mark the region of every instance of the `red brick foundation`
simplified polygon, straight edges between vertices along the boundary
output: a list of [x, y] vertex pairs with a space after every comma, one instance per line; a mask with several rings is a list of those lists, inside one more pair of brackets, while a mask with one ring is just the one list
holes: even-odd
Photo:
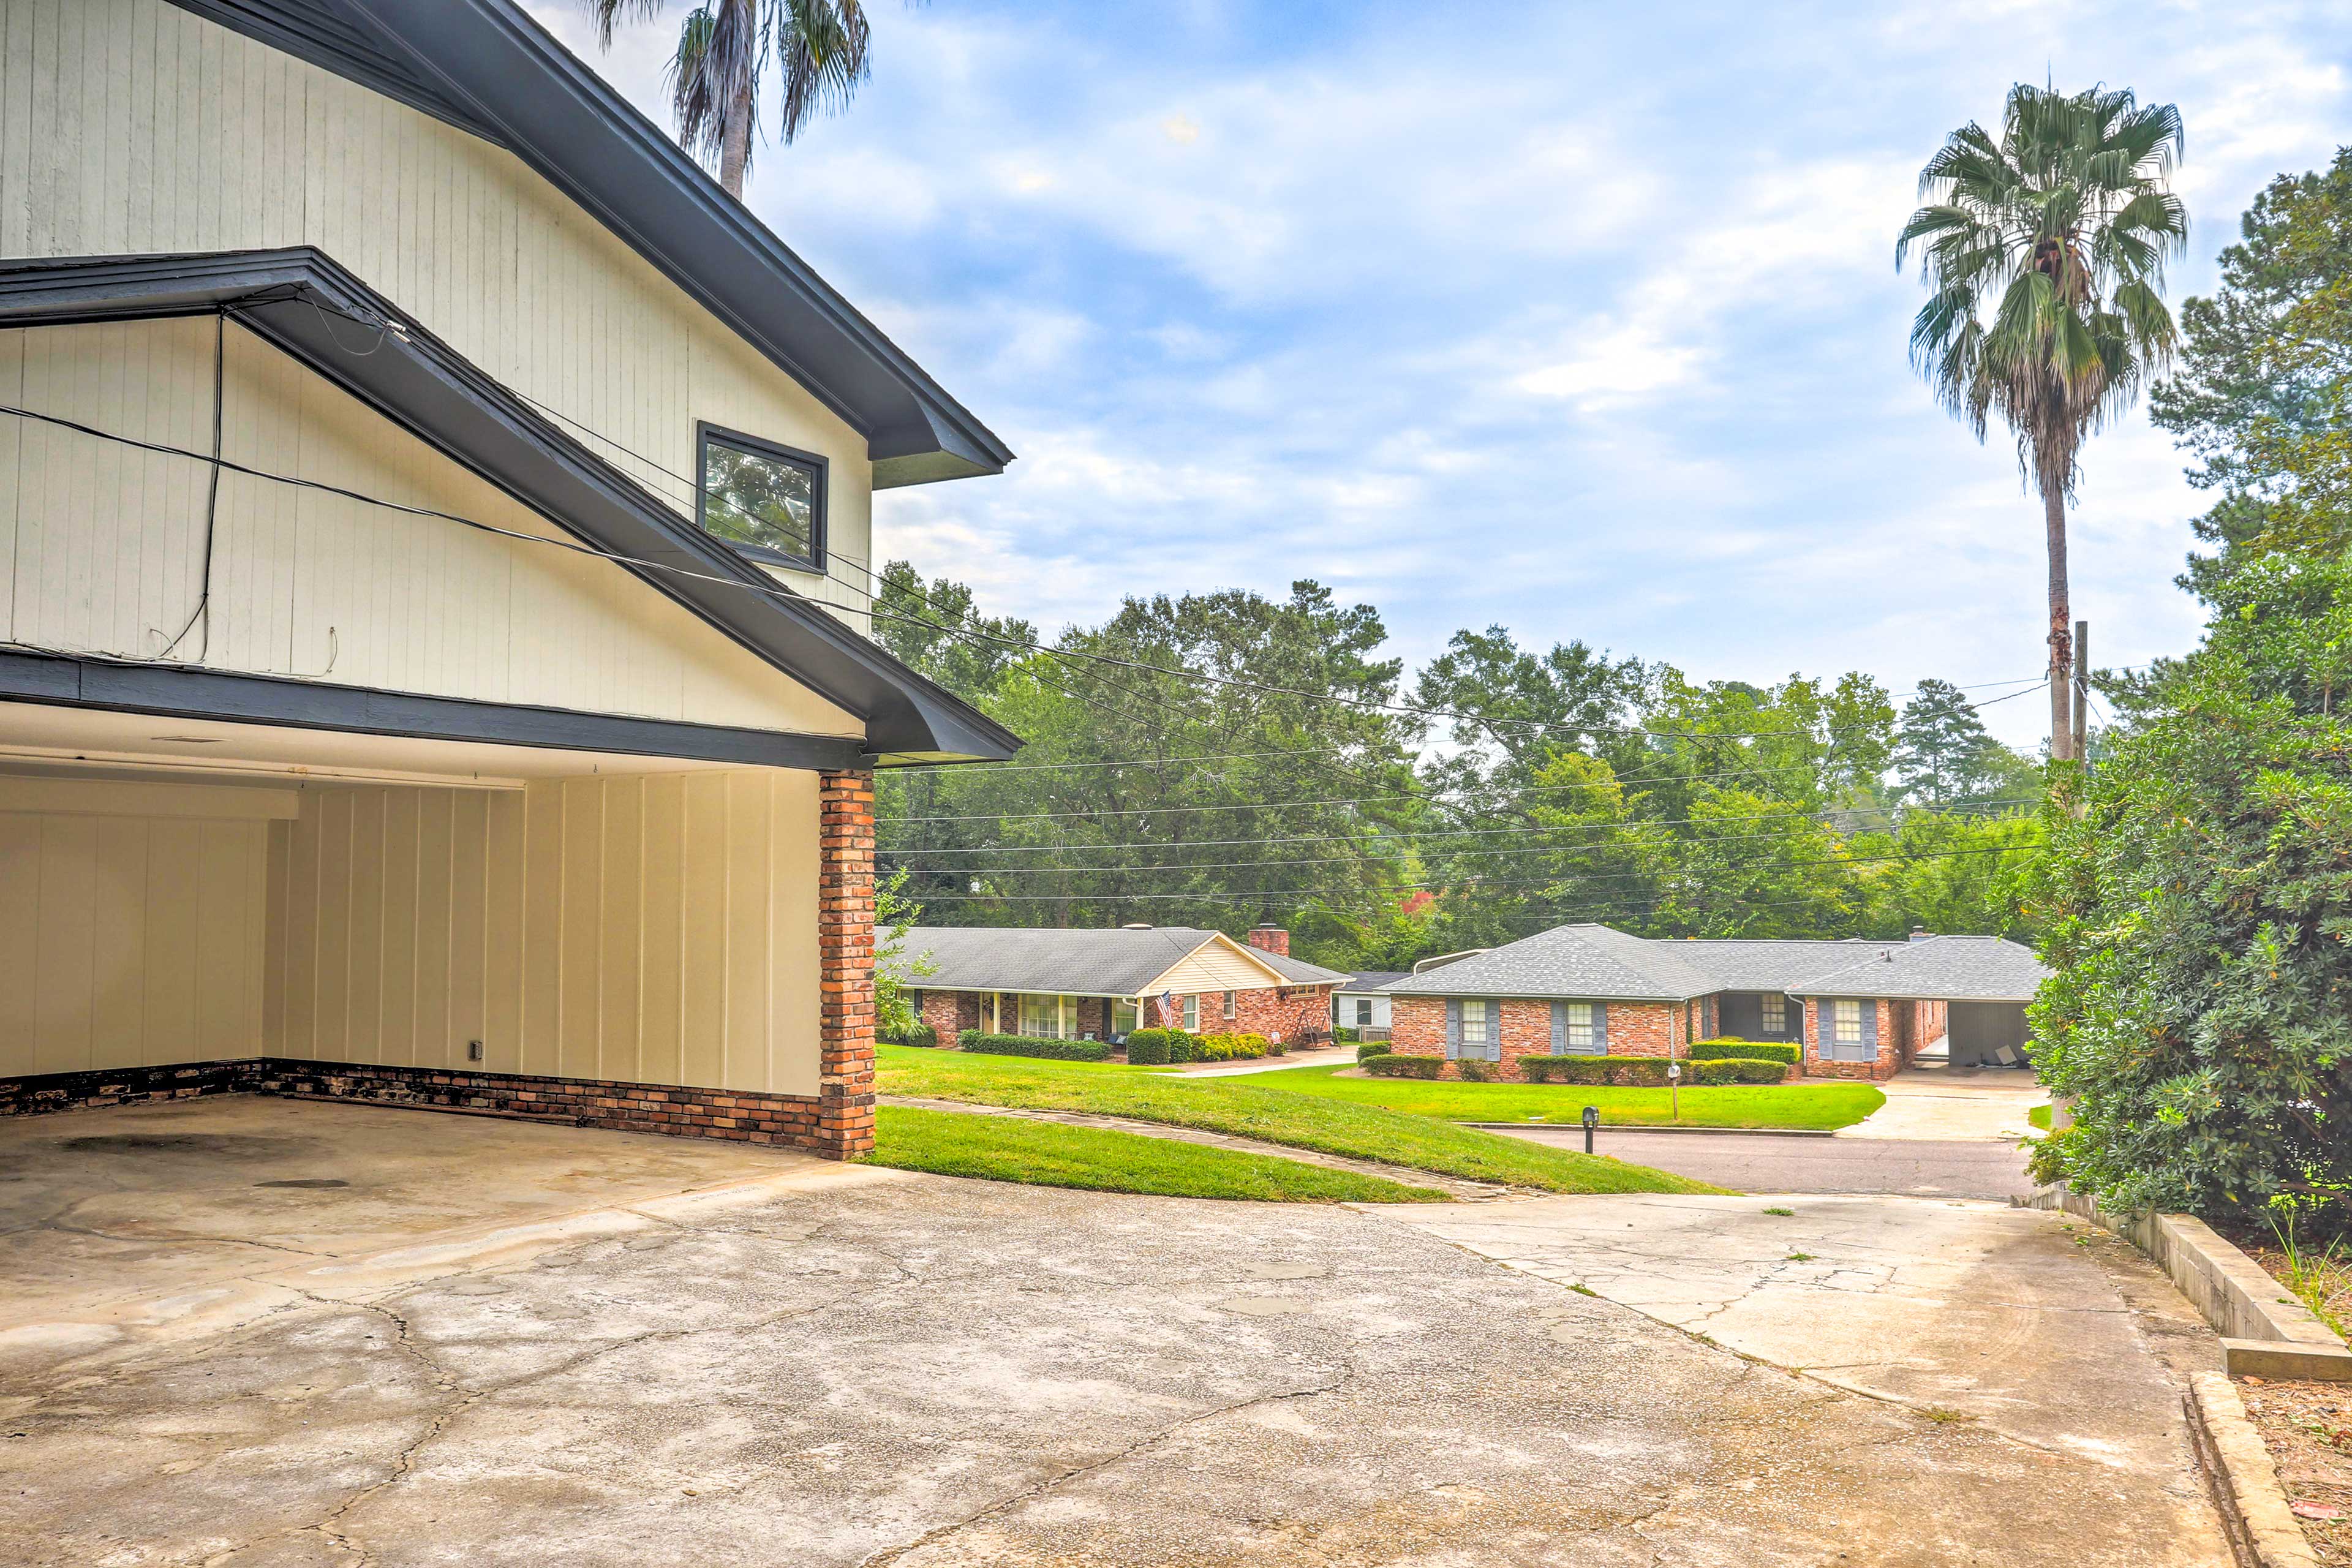
[[874, 864], [875, 840], [873, 774], [864, 771], [842, 771], [821, 774], [819, 862], [820, 1070], [818, 1152], [845, 1160], [872, 1151], [875, 1120]]
[[833, 1153], [817, 1099], [812, 1097], [609, 1080], [590, 1080], [359, 1064], [271, 1059], [261, 1062], [252, 1088], [259, 1093], [341, 1100], [379, 1104], [455, 1108], [520, 1119], [544, 1119], [605, 1130], [710, 1138], [792, 1147], [823, 1154]]

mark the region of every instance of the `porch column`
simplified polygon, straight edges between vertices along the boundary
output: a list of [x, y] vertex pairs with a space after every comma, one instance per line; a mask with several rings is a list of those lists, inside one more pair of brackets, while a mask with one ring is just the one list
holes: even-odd
[[820, 1153], [844, 1160], [873, 1150], [875, 1121], [875, 1033], [874, 944], [876, 841], [872, 773], [860, 770], [821, 773], [819, 922], [821, 1007]]

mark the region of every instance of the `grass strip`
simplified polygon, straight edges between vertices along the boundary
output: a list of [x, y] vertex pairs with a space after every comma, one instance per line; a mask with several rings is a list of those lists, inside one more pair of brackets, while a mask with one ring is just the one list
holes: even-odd
[[[1339, 1079], [1340, 1066], [1324, 1066], [1254, 1075], [1252, 1081], [1271, 1088], [1457, 1121], [1577, 1123], [1586, 1104], [1599, 1109], [1603, 1125], [1680, 1125], [1748, 1129], [1829, 1130], [1857, 1123], [1885, 1103], [1882, 1090], [1864, 1083], [1684, 1088], [1672, 1096], [1667, 1089], [1547, 1084], [1486, 1084], [1374, 1078]], [[1672, 1110], [1678, 1094], [1680, 1117]]]
[[1444, 1192], [1272, 1156], [1181, 1142], [1129, 1132], [1010, 1118], [887, 1106], [877, 1112], [877, 1147], [866, 1163], [953, 1176], [1091, 1190], [1223, 1200], [1322, 1203], [1419, 1203], [1449, 1201]]
[[1109, 1064], [1060, 1063], [885, 1046], [877, 1051], [880, 1092], [1026, 1109], [1080, 1110], [1181, 1125], [1473, 1180], [1563, 1193], [1715, 1193], [1720, 1188], [1622, 1161], [1556, 1149], [1380, 1106], [1259, 1086], [1262, 1079], [1289, 1077], [1283, 1073], [1222, 1079], [1184, 1078]]

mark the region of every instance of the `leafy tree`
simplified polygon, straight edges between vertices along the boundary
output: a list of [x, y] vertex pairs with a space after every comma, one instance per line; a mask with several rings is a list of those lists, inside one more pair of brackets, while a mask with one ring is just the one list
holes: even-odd
[[2352, 731], [2342, 712], [2352, 661], [2352, 259], [2344, 245], [2347, 162], [2342, 154], [2329, 174], [2274, 183], [2247, 216], [2243, 243], [2224, 252], [2220, 294], [2188, 310], [2184, 373], [2158, 402], [2158, 416], [2204, 463], [2198, 478], [2221, 492], [2198, 531], [2216, 549], [2192, 563], [2187, 580], [2210, 608], [2200, 647], [2130, 688], [2127, 722], [2081, 791], [2082, 817], [2057, 816], [2048, 958], [2057, 971], [2033, 1011], [2044, 1080], [2074, 1100], [2078, 1127], [2046, 1147], [2041, 1164], [2119, 1203], [2244, 1215], [2269, 1203], [2326, 1203], [2336, 1229], [2352, 1219], [2340, 1202], [2352, 1179]]
[[[845, 106], [868, 74], [869, 26], [860, 0], [707, 0], [688, 14], [667, 72], [679, 144], [707, 165], [716, 163], [721, 185], [740, 202], [753, 154], [761, 76], [772, 68], [783, 81], [777, 108], [782, 141], [789, 145], [819, 110]], [[604, 47], [610, 48], [614, 26], [626, 12], [649, 20], [660, 13], [666, 0], [586, 0]]]
[[2078, 479], [2080, 451], [2091, 430], [2128, 408], [2143, 378], [2168, 363], [2176, 332], [2161, 296], [2164, 260], [2186, 244], [2186, 210], [2165, 186], [2184, 140], [2174, 105], [2139, 106], [2130, 91], [2095, 89], [2070, 95], [2021, 84], [2011, 90], [1999, 138], [1973, 122], [1954, 132], [1921, 173], [1923, 198], [1896, 241], [1897, 268], [1916, 244], [1929, 296], [1911, 331], [1912, 361], [1934, 384], [1940, 401], [1981, 439], [1994, 413], [2015, 433], [2021, 471], [2044, 501], [2048, 576], [2052, 756], [2070, 761], [2073, 661], [2065, 512]]

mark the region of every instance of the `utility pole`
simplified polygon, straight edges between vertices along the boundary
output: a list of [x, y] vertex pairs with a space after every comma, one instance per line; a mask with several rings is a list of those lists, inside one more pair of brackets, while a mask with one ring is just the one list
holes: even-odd
[[2075, 622], [2074, 670], [2073, 675], [2073, 748], [2074, 760], [2087, 770], [2089, 641], [2087, 619]]

